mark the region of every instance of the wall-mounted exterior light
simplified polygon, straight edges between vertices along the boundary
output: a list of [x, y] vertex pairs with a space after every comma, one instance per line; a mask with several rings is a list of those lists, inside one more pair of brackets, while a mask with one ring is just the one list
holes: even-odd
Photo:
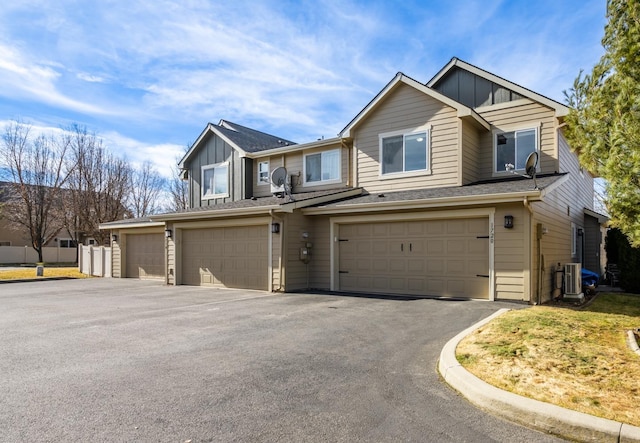
[[504, 220], [504, 228], [508, 229], [512, 229], [514, 226], [514, 217], [511, 215], [505, 215]]
[[165, 236], [168, 240], [169, 239], [172, 237], [172, 230], [170, 229], [165, 229]]
[[117, 242], [118, 240], [118, 236], [117, 234], [113, 234], [111, 237], [113, 242]]
[[278, 234], [280, 231], [280, 224], [276, 222], [275, 222], [271, 224], [271, 233]]

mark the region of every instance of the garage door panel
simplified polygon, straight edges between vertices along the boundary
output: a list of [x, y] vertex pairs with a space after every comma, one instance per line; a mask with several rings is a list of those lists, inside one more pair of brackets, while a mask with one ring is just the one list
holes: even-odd
[[488, 217], [475, 219], [437, 220], [340, 225], [339, 230], [341, 241], [339, 245], [339, 289], [348, 291], [457, 296], [480, 298], [488, 298], [489, 280], [485, 277], [489, 272], [489, 263]]
[[443, 254], [445, 250], [444, 245], [444, 241], [440, 240], [429, 239], [427, 242], [427, 250], [426, 252], [431, 255], [438, 255]]

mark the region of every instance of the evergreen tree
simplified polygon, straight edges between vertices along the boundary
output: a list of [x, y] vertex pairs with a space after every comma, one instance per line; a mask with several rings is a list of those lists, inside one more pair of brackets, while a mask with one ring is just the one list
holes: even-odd
[[607, 0], [607, 22], [602, 42], [605, 52], [590, 74], [579, 73], [570, 92], [564, 92], [571, 109], [566, 119], [567, 127], [565, 134], [572, 147], [578, 152], [581, 164], [594, 174], [605, 179], [607, 184], [606, 204], [612, 223], [627, 235], [632, 245], [640, 247], [640, 3], [636, 0]]

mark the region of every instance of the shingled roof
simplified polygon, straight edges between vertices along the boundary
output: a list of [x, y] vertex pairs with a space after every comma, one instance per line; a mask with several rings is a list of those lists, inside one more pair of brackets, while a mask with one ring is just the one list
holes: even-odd
[[219, 124], [214, 126], [236, 144], [245, 151], [252, 153], [296, 144], [295, 142], [276, 136], [272, 135], [234, 123], [222, 119]]
[[388, 205], [401, 204], [417, 204], [422, 205], [441, 204], [443, 200], [460, 201], [465, 200], [469, 204], [482, 199], [496, 201], [504, 201], [511, 198], [520, 200], [524, 194], [529, 198], [534, 199], [540, 198], [543, 194], [550, 191], [566, 177], [566, 173], [543, 176], [537, 178], [537, 188], [535, 188], [533, 180], [520, 177], [479, 182], [461, 186], [434, 188], [367, 194], [363, 194], [352, 198], [319, 205], [306, 211], [311, 214], [315, 212], [326, 211], [356, 210], [357, 208], [371, 207], [379, 210]]

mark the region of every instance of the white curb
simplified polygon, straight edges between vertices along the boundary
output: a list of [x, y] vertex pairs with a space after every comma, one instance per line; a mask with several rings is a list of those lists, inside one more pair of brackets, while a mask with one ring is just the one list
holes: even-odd
[[583, 441], [622, 443], [640, 443], [640, 428], [610, 420], [593, 416], [517, 395], [497, 388], [481, 380], [466, 370], [456, 359], [455, 352], [458, 343], [466, 336], [509, 310], [501, 309], [490, 316], [463, 331], [450, 340], [441, 351], [438, 368], [445, 381], [475, 405], [494, 414], [534, 429], [553, 434]]

